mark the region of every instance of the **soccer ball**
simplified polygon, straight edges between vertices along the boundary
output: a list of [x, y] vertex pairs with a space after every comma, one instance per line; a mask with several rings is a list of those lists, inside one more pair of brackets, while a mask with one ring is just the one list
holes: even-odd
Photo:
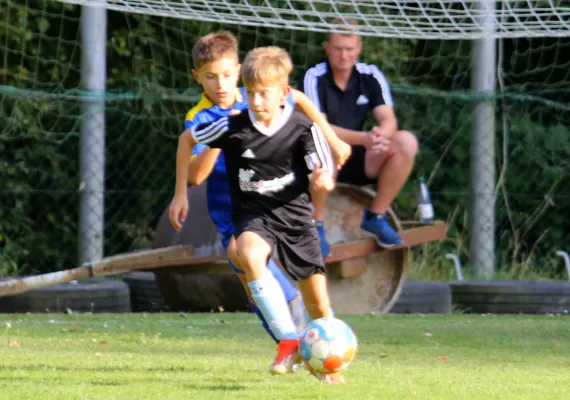
[[304, 362], [315, 371], [320, 373], [327, 374], [338, 372], [344, 370], [353, 360], [357, 351], [357, 342], [356, 337], [352, 330], [347, 324], [340, 320], [335, 318], [321, 318], [310, 322], [300, 335], [300, 354]]

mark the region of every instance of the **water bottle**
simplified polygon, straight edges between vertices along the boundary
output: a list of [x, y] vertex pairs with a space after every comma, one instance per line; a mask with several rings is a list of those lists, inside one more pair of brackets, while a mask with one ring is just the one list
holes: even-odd
[[426, 223], [432, 221], [434, 217], [434, 210], [431, 202], [428, 188], [424, 178], [420, 176], [419, 181], [419, 187], [417, 195], [418, 207], [419, 218], [422, 223]]

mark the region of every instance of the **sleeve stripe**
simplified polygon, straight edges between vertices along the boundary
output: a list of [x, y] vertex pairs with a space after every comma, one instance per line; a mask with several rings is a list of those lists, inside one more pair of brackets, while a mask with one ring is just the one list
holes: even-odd
[[318, 78], [326, 73], [327, 69], [326, 63], [323, 62], [309, 69], [306, 73], [303, 82], [304, 90], [306, 95], [315, 105], [321, 112], [322, 110], [318, 93]]
[[197, 143], [208, 143], [216, 139], [221, 136], [228, 131], [229, 120], [226, 116], [208, 125], [201, 129], [197, 129], [202, 125], [197, 125], [193, 127], [191, 131], [194, 139]]
[[317, 154], [321, 162], [323, 169], [327, 169], [332, 176], [334, 173], [334, 164], [331, 153], [328, 143], [325, 138], [320, 129], [317, 125], [313, 124], [311, 127], [312, 136], [316, 148]]
[[393, 101], [389, 85], [383, 73], [374, 65], [370, 65], [363, 63], [357, 63], [356, 67], [358, 71], [363, 74], [372, 75], [378, 82], [380, 86], [382, 92], [382, 96], [386, 105], [393, 106]]

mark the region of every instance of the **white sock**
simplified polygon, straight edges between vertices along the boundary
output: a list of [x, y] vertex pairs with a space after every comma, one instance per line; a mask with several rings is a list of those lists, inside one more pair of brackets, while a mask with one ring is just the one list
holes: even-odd
[[268, 324], [276, 338], [280, 341], [284, 339], [297, 339], [296, 329], [285, 297], [277, 281], [270, 272], [266, 272], [260, 280], [249, 282], [248, 285], [251, 291], [252, 297]]

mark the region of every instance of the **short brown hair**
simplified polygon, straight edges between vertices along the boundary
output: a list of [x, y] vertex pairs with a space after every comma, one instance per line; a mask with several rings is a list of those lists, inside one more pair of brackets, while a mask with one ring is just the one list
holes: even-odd
[[274, 46], [256, 48], [248, 53], [242, 65], [242, 80], [245, 86], [250, 86], [260, 84], [282, 84], [286, 86], [293, 67], [291, 59], [289, 55], [284, 49]]
[[342, 32], [335, 32], [331, 31], [329, 32], [327, 40], [330, 39], [331, 34], [336, 33], [347, 36], [358, 36], [356, 29], [358, 25], [357, 21], [353, 19], [348, 19], [344, 20], [340, 18], [336, 18], [331, 21], [331, 25], [333, 25], [335, 29]]
[[238, 47], [237, 40], [231, 32], [225, 31], [221, 31], [215, 33], [209, 34], [200, 38], [193, 47], [192, 52], [192, 56], [194, 68], [198, 69], [207, 63], [215, 61], [224, 58], [235, 58], [237, 63], [238, 57]]

